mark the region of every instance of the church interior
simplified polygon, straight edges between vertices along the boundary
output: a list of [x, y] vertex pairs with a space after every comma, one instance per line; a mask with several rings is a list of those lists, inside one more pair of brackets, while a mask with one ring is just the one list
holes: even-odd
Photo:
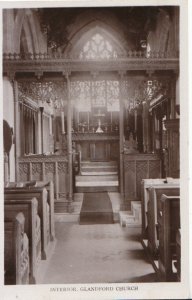
[[3, 131], [4, 153], [4, 285], [37, 284], [161, 282], [181, 282], [180, 165], [180, 95], [179, 48], [179, 23], [180, 11], [178, 6], [119, 6], [115, 7], [98, 7], [18, 8], [3, 9]]

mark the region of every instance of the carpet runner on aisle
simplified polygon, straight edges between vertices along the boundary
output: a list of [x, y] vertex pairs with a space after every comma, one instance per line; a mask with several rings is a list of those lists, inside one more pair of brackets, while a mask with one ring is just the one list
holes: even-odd
[[107, 192], [100, 192], [96, 193], [84, 193], [84, 197], [81, 209], [80, 216], [80, 224], [112, 224], [113, 222], [113, 216], [112, 205], [109, 197]]

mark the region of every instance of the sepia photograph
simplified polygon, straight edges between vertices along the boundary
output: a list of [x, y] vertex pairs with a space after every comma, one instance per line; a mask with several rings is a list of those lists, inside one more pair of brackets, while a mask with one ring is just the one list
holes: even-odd
[[185, 15], [187, 20], [187, 2], [182, 6], [180, 1], [139, 1], [97, 3], [85, 2], [73, 3], [62, 1], [55, 2], [20, 1], [2, 6], [2, 133], [2, 209], [3, 264], [2, 281], [4, 300], [21, 299], [34, 295], [33, 299], [43, 300], [58, 299], [143, 299], [180, 298], [186, 298], [189, 292], [188, 213], [188, 151], [187, 147], [188, 121], [188, 94], [186, 62], [187, 56], [185, 51], [187, 47]]

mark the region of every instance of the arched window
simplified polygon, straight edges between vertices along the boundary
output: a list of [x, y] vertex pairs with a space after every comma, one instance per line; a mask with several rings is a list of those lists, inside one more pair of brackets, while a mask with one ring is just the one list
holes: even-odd
[[113, 46], [110, 41], [103, 37], [100, 33], [96, 33], [85, 43], [82, 50], [80, 51], [79, 58], [84, 59], [107, 59], [116, 58], [117, 56], [117, 52], [113, 47]]

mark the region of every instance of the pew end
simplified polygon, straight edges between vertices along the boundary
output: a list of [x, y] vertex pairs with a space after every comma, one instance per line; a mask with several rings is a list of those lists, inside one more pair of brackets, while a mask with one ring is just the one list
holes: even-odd
[[[176, 255], [177, 255], [176, 249], [177, 233], [180, 228], [180, 196], [168, 196], [163, 194], [161, 197], [161, 209], [158, 214], [159, 234], [159, 257], [158, 261], [159, 267], [159, 274], [160, 281], [177, 281], [178, 279], [177, 275], [173, 269], [173, 264], [176, 259], [178, 259]], [[180, 254], [179, 255], [180, 258]]]
[[25, 219], [23, 213], [19, 212], [16, 216], [12, 221], [5, 219], [5, 229], [4, 233], [5, 239], [5, 243], [4, 250], [5, 254], [4, 271], [5, 276], [4, 280], [6, 285], [14, 284], [18, 285], [19, 284], [29, 284], [29, 241], [24, 229], [25, 223]]
[[37, 273], [39, 265], [41, 258], [41, 225], [40, 223], [41, 221], [37, 213], [38, 205], [37, 199], [36, 198], [20, 200], [15, 200], [13, 195], [12, 199], [6, 200], [5, 199], [4, 208], [4, 213], [6, 220], [11, 220], [16, 216], [18, 212], [22, 211], [23, 214], [25, 218], [25, 230], [29, 240], [29, 249], [30, 269], [30, 284], [34, 284], [36, 283]]

